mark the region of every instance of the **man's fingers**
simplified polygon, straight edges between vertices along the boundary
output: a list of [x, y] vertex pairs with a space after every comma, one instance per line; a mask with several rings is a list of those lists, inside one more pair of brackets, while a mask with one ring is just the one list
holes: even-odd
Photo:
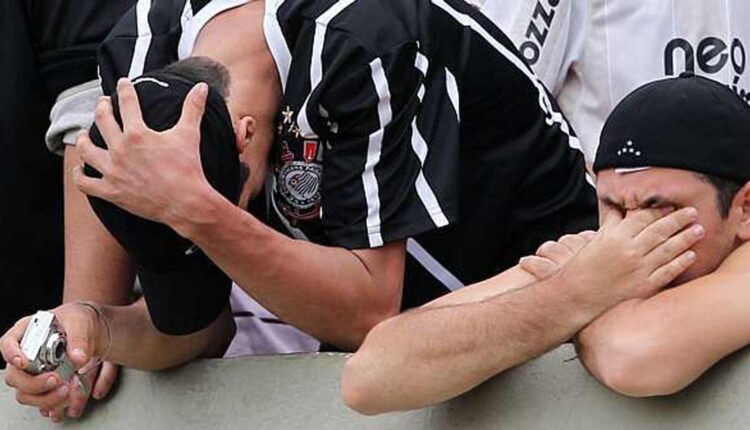
[[49, 418], [54, 422], [58, 423], [63, 421], [66, 414], [65, 413], [67, 406], [66, 404], [62, 404], [49, 412]]
[[112, 199], [112, 195], [110, 189], [102, 179], [94, 178], [85, 175], [81, 166], [76, 166], [73, 171], [73, 181], [77, 189], [87, 195], [111, 201]]
[[123, 78], [118, 81], [117, 88], [120, 112], [123, 124], [123, 128], [126, 133], [133, 131], [141, 131], [146, 128], [141, 111], [137, 94], [134, 86], [130, 80]]
[[98, 400], [104, 399], [109, 393], [115, 382], [119, 368], [115, 364], [108, 362], [104, 362], [101, 367], [101, 369], [93, 389], [93, 397]]
[[572, 257], [573, 251], [566, 245], [560, 242], [549, 241], [542, 244], [539, 248], [536, 253], [537, 256], [546, 258], [558, 263], [563, 263]]
[[577, 235], [581, 236], [587, 243], [591, 241], [597, 236], [597, 231], [588, 230], [582, 232]]
[[80, 158], [85, 162], [103, 174], [104, 173], [109, 162], [109, 155], [108, 151], [94, 145], [87, 132], [84, 131], [79, 134], [77, 142], [77, 147]]
[[79, 369], [87, 364], [93, 356], [93, 348], [95, 340], [95, 327], [93, 322], [96, 315], [83, 306], [79, 306], [81, 309], [74, 313], [73, 312], [67, 313], [65, 318], [62, 322], [67, 336], [67, 353], [70, 358], [76, 365], [76, 369]]
[[8, 363], [19, 369], [25, 369], [28, 363], [28, 362], [20, 346], [20, 343], [29, 321], [29, 316], [20, 320], [0, 338], [0, 352], [4, 360]]
[[681, 209], [662, 218], [650, 224], [637, 235], [634, 237], [637, 243], [642, 252], [647, 253], [659, 246], [673, 236], [697, 220], [698, 214], [695, 208], [690, 207]]
[[541, 280], [553, 275], [560, 269], [560, 266], [551, 260], [542, 257], [534, 256], [528, 256], [520, 259], [519, 261], [519, 265], [522, 269], [531, 274], [538, 279]]
[[655, 248], [649, 253], [644, 258], [648, 265], [655, 270], [671, 261], [686, 252], [700, 240], [704, 236], [705, 232], [703, 227], [698, 224], [684, 230], [670, 238]]
[[696, 260], [696, 255], [694, 251], [687, 251], [663, 266], [662, 266], [652, 273], [649, 278], [651, 283], [655, 288], [654, 292], [655, 292], [666, 286], [691, 266]]
[[55, 390], [39, 395], [26, 393], [18, 391], [16, 394], [16, 400], [21, 404], [31, 406], [50, 411], [54, 411], [62, 406], [67, 406], [68, 399], [70, 394], [70, 389], [68, 384], [62, 384]]
[[119, 144], [123, 134], [122, 129], [115, 119], [113, 111], [111, 98], [107, 96], [99, 98], [95, 111], [95, 121], [98, 129], [105, 142], [106, 146], [110, 148]]
[[[67, 411], [67, 416], [71, 418], [76, 418], [80, 417], [85, 409], [90, 397], [89, 393], [84, 392], [78, 384], [78, 383], [75, 377], [69, 385], [70, 394]], [[89, 377], [87, 376], [79, 375], [78, 378]], [[94, 377], [95, 375], [90, 376]]]
[[193, 87], [186, 97], [183, 105], [181, 117], [177, 126], [180, 127], [192, 130], [199, 130], [205, 108], [208, 92], [208, 86], [204, 83], [199, 83]]
[[57, 374], [49, 372], [38, 375], [31, 375], [22, 370], [17, 369], [13, 366], [6, 368], [5, 377], [5, 384], [23, 393], [38, 395], [43, 394], [58, 387], [63, 382]]
[[562, 237], [557, 241], [566, 246], [571, 252], [573, 255], [582, 249], [591, 239], [583, 232], [578, 234], [572, 235], [566, 235]]
[[609, 208], [604, 208], [601, 213], [600, 225], [600, 229], [607, 229], [612, 227], [622, 221], [623, 215], [617, 210]]
[[625, 217], [622, 223], [622, 227], [627, 237], [635, 237], [648, 226], [664, 216], [664, 211], [661, 209], [652, 208], [648, 209], [641, 209], [628, 212]]

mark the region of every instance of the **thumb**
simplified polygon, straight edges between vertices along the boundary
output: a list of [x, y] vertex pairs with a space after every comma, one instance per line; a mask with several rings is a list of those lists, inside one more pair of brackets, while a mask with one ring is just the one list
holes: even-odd
[[67, 352], [69, 357], [76, 366], [76, 370], [80, 369], [90, 361], [94, 354], [95, 336], [95, 315], [81, 306], [80, 309], [75, 309], [75, 313], [66, 314], [64, 318], [60, 318], [61, 322], [66, 334], [67, 342]]
[[205, 107], [208, 94], [208, 86], [204, 83], [199, 83], [192, 88], [186, 97], [183, 105], [181, 117], [178, 123], [178, 126], [194, 130], [198, 130], [205, 110]]

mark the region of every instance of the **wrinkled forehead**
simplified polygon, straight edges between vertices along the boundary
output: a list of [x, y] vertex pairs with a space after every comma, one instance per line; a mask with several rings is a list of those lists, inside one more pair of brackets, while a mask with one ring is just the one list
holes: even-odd
[[657, 196], [663, 199], [685, 200], [695, 193], [704, 192], [708, 184], [702, 180], [699, 175], [692, 171], [668, 168], [649, 167], [641, 168], [617, 169], [607, 169], [600, 172], [597, 176], [597, 193], [600, 200], [605, 199], [623, 202], [642, 202]]

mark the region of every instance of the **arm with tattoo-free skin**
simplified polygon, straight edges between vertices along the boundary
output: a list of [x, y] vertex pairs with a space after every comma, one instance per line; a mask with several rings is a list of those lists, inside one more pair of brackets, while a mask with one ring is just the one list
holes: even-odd
[[77, 186], [85, 193], [105, 199], [145, 218], [165, 223], [197, 245], [228, 275], [264, 306], [289, 323], [324, 341], [346, 349], [356, 349], [371, 327], [399, 311], [405, 260], [405, 241], [393, 242], [377, 249], [351, 251], [291, 239], [275, 231], [224, 198], [210, 186], [202, 172], [199, 153], [200, 132], [199, 126], [205, 103], [207, 88], [205, 84], [198, 84], [186, 98], [181, 119], [173, 129], [160, 133], [148, 129], [143, 122], [135, 90], [129, 81], [123, 80], [117, 85], [124, 130], [115, 121], [109, 99], [101, 100], [97, 108], [97, 125], [108, 146], [108, 151], [98, 148], [84, 135], [78, 144], [83, 159], [104, 174], [102, 179], [89, 178], [79, 170], [76, 176]]
[[652, 295], [692, 264], [696, 255], [687, 249], [701, 238], [684, 227], [696, 221], [697, 213], [693, 209], [679, 211], [662, 218], [657, 210], [630, 212], [624, 219], [618, 214], [610, 213], [596, 237], [585, 245], [559, 273], [544, 280], [535, 282], [515, 269], [459, 292], [465, 299], [442, 298], [444, 305], [429, 305], [383, 322], [372, 330], [358, 352], [347, 362], [342, 379], [342, 393], [346, 403], [359, 412], [370, 414], [421, 407], [460, 395], [494, 375], [537, 356], [567, 340], [608, 308], [624, 300]]
[[[126, 305], [131, 299], [134, 274], [129, 257], [99, 221], [91, 209], [86, 196], [74, 187], [72, 177], [73, 168], [81, 163], [75, 146], [65, 147], [63, 177], [65, 204], [65, 272], [63, 301], [67, 303], [86, 300], [115, 305]], [[77, 390], [75, 382], [65, 384], [53, 373], [46, 373], [32, 378], [10, 361], [6, 373], [6, 381], [18, 390], [18, 399], [21, 403], [38, 408], [43, 416], [59, 422], [65, 415], [75, 419], [85, 410], [89, 397]], [[94, 368], [86, 377], [93, 382], [91, 396], [97, 399], [103, 399], [112, 387], [117, 374], [117, 366], [106, 361], [100, 368]], [[44, 381], [43, 385], [32, 381]]]
[[620, 304], [603, 315], [580, 333], [577, 339], [580, 357], [587, 368], [602, 383], [621, 394], [640, 397], [672, 394], [686, 387], [722, 358], [750, 343], [750, 270], [747, 265], [750, 254], [750, 245], [745, 244], [733, 252], [715, 272], [705, 276], [662, 292], [648, 299], [637, 299]]
[[[76, 147], [66, 147], [64, 163], [66, 269], [65, 274], [64, 305], [54, 310], [70, 338], [68, 353], [81, 368], [92, 357], [101, 357], [107, 345], [97, 348], [96, 344], [108, 342], [106, 329], [102, 330], [96, 317], [89, 309], [73, 304], [78, 301], [90, 301], [105, 305], [102, 309], [107, 317], [114, 336], [112, 350], [103, 364], [86, 375], [93, 384], [91, 395], [97, 399], [105, 398], [118, 374], [114, 362], [142, 368], [162, 368], [180, 364], [197, 356], [220, 356], [234, 331], [227, 312], [209, 328], [198, 334], [186, 337], [164, 336], [153, 327], [143, 300], [131, 305], [134, 274], [130, 257], [105, 228], [93, 212], [85, 195], [73, 186], [71, 171], [81, 163]], [[0, 349], [9, 364], [5, 374], [6, 384], [16, 389], [19, 403], [38, 408], [43, 416], [59, 422], [65, 415], [75, 419], [85, 410], [89, 397], [78, 390], [76, 382], [64, 383], [52, 372], [32, 376], [23, 371], [27, 363], [18, 349], [18, 343], [26, 326], [26, 320], [22, 320], [4, 336]]]

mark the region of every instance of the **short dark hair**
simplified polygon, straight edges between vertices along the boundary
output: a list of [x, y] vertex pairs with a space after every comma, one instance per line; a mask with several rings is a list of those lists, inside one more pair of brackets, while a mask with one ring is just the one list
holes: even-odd
[[697, 175], [699, 178], [713, 186], [717, 193], [717, 206], [722, 217], [723, 218], [727, 218], [729, 214], [732, 204], [734, 198], [741, 188], [745, 185], [746, 181], [742, 181], [704, 173], [698, 173]]
[[203, 82], [207, 84], [221, 95], [225, 100], [229, 95], [230, 76], [226, 67], [222, 64], [208, 57], [197, 56], [187, 58], [168, 65], [163, 70], [186, 78], [195, 82]]

